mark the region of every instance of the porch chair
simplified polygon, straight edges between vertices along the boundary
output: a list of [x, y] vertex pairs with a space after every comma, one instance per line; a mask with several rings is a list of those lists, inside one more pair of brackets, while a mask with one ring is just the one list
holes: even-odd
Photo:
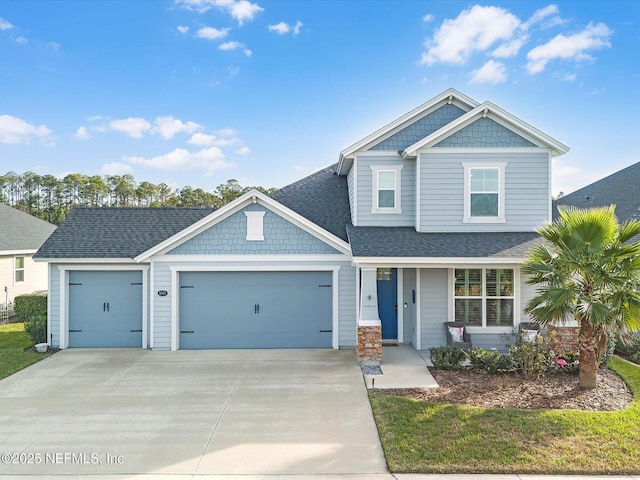
[[[472, 343], [471, 336], [468, 332], [463, 322], [444, 322], [444, 327], [448, 346], [453, 346], [467, 350], [471, 351], [472, 347]], [[463, 328], [463, 334], [462, 341], [455, 342], [453, 336], [448, 327], [459, 328]]]
[[[519, 346], [524, 342], [533, 342], [536, 336], [541, 334], [540, 325], [536, 323], [532, 322], [521, 322], [518, 327], [518, 332], [516, 338], [516, 345]], [[535, 331], [536, 333], [532, 335], [530, 332], [534, 332]]]

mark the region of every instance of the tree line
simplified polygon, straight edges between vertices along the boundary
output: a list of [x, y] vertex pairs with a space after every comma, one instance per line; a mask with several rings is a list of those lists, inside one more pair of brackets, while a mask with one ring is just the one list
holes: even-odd
[[189, 186], [174, 190], [165, 183], [155, 184], [147, 181], [137, 182], [131, 174], [120, 175], [90, 176], [72, 172], [60, 180], [52, 175], [39, 175], [31, 171], [21, 174], [11, 171], [0, 177], [0, 202], [26, 212], [54, 224], [59, 225], [73, 208], [79, 206], [102, 207], [196, 207], [216, 208], [225, 205], [253, 188], [267, 194], [276, 190], [275, 188], [251, 187], [243, 187], [233, 178], [219, 185], [211, 192]]

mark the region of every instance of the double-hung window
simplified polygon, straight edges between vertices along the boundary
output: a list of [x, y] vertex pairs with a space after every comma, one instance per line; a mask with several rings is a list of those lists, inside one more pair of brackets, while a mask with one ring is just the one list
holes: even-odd
[[514, 270], [501, 268], [478, 268], [474, 269], [454, 269], [454, 320], [462, 322], [471, 327], [514, 327]]
[[402, 213], [400, 202], [401, 200], [401, 174], [402, 166], [371, 166], [373, 181], [372, 213]]
[[14, 282], [17, 283], [24, 282], [25, 276], [25, 256], [15, 256], [14, 259]]
[[464, 163], [465, 185], [465, 214], [464, 221], [468, 223], [500, 223], [505, 221], [504, 208], [504, 172], [506, 163], [482, 164], [477, 164]]

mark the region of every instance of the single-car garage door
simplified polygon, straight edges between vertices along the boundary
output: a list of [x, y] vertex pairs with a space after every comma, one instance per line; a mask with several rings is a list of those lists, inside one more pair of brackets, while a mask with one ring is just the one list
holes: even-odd
[[332, 272], [183, 272], [179, 274], [180, 292], [179, 317], [180, 327], [180, 349], [229, 348], [330, 348], [332, 344]]
[[138, 271], [69, 271], [69, 347], [142, 347], [142, 273]]

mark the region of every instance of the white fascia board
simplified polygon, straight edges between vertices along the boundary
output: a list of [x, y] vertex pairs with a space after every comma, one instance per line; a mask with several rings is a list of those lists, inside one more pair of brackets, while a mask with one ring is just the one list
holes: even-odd
[[130, 258], [34, 258], [34, 261], [39, 262], [45, 262], [55, 264], [135, 264], [139, 263]]
[[523, 136], [523, 137], [541, 147], [550, 149], [554, 157], [569, 152], [569, 147], [558, 141], [499, 107], [490, 102], [484, 102], [472, 110], [449, 123], [430, 135], [408, 147], [402, 153], [403, 158], [411, 158], [416, 157], [420, 149], [430, 147], [438, 143], [448, 136], [452, 135], [463, 128], [469, 125], [482, 116], [488, 116], [495, 121]]
[[35, 254], [37, 251], [37, 249], [21, 249], [17, 250], [0, 250], [0, 256], [7, 256], [24, 255]]
[[151, 256], [161, 255], [223, 220], [251, 203], [258, 203], [277, 213], [290, 222], [345, 254], [349, 254], [351, 250], [349, 244], [273, 199], [254, 189], [243, 195], [169, 238], [134, 258], [136, 262], [147, 261]]
[[326, 255], [310, 254], [283, 254], [279, 255], [257, 254], [223, 255], [167, 255], [154, 256], [151, 260], [153, 262], [184, 262], [201, 263], [205, 262], [224, 263], [229, 263], [234, 262], [239, 263], [264, 264], [269, 262], [290, 263], [300, 264], [302, 262], [324, 262], [328, 263], [347, 262], [351, 262], [351, 256], [347, 254]]
[[423, 104], [415, 108], [409, 112], [348, 147], [341, 152], [339, 158], [338, 173], [341, 174], [341, 168], [345, 158], [350, 158], [358, 151], [375, 142], [376, 143], [387, 137], [392, 135], [408, 124], [426, 115], [439, 106], [439, 104], [448, 102], [453, 103], [465, 110], [473, 109], [478, 106], [478, 102], [452, 88], [450, 88]]
[[523, 264], [527, 258], [487, 257], [353, 257], [353, 263], [360, 268], [372, 267], [383, 268], [393, 267], [416, 268], [440, 268], [449, 266], [494, 265], [508, 265], [517, 266]]
[[102, 264], [86, 265], [70, 264], [66, 263], [55, 265], [61, 271], [73, 270], [76, 271], [125, 271], [123, 270], [132, 271], [147, 271], [151, 266], [147, 264], [120, 264], [108, 265]]

